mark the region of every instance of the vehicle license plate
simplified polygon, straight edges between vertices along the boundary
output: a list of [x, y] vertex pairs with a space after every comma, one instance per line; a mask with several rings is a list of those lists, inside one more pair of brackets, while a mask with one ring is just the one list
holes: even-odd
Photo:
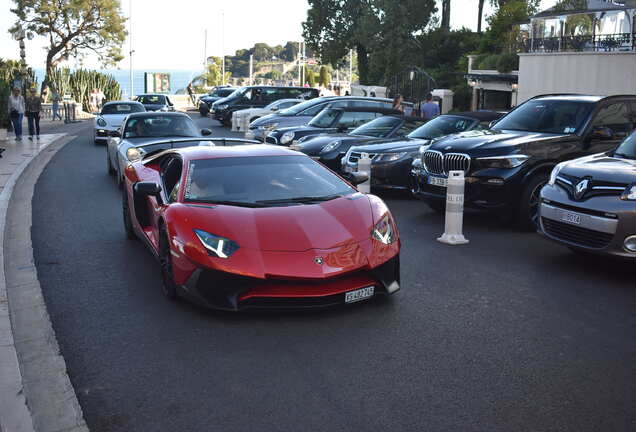
[[352, 291], [346, 293], [345, 298], [345, 303], [351, 303], [367, 299], [374, 295], [374, 286], [368, 287]]
[[430, 176], [428, 179], [428, 184], [436, 186], [446, 188], [447, 186], [447, 178], [438, 177]]
[[573, 224], [580, 225], [581, 221], [581, 217], [579, 214], [568, 212], [562, 212], [561, 216], [561, 220], [568, 223]]

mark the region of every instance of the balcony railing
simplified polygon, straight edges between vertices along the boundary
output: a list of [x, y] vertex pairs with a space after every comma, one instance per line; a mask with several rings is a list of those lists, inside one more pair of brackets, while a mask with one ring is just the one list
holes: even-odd
[[587, 52], [636, 51], [636, 33], [620, 33], [616, 34], [570, 36], [526, 39], [522, 44], [521, 52]]

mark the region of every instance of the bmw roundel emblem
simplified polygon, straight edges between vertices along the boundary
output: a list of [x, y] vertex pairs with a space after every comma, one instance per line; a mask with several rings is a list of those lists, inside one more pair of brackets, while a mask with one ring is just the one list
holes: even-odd
[[318, 265], [322, 265], [324, 263], [324, 259], [321, 257], [316, 257], [315, 259], [314, 257], [314, 262]]

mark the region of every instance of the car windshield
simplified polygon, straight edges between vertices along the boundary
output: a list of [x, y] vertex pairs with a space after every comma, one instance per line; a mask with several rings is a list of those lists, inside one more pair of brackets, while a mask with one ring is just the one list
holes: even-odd
[[190, 162], [185, 188], [185, 200], [193, 202], [218, 203], [262, 207], [293, 204], [306, 204], [325, 201], [356, 192], [355, 190], [330, 171], [318, 163], [305, 156], [264, 156], [262, 157], [241, 157], [195, 160]]
[[328, 128], [335, 124], [342, 111], [337, 109], [326, 109], [321, 112], [307, 124], [312, 127], [324, 128]]
[[123, 138], [139, 138], [162, 137], [198, 137], [199, 133], [193, 122], [189, 117], [182, 115], [156, 115], [131, 118], [126, 122]]
[[233, 92], [226, 96], [226, 97], [231, 98], [237, 98], [243, 96], [249, 99], [251, 96], [251, 88], [245, 87], [241, 87], [239, 88], [234, 90]]
[[232, 94], [235, 90], [234, 88], [221, 88], [223, 89], [218, 89], [211, 93], [210, 96], [215, 97], [219, 97], [223, 98], [228, 96]]
[[116, 114], [114, 115], [128, 114], [138, 112], [144, 112], [145, 110], [142, 105], [125, 103], [120, 104], [118, 103], [116, 104], [108, 104], [103, 107], [101, 113], [103, 115], [107, 115]]
[[360, 135], [381, 138], [387, 137], [392, 131], [402, 123], [402, 119], [394, 116], [384, 116], [371, 121], [355, 129], [350, 133], [353, 135]]
[[415, 130], [408, 135], [409, 138], [424, 139], [432, 139], [469, 130], [476, 122], [474, 119], [466, 117], [447, 115], [441, 115], [431, 120]]
[[142, 95], [138, 97], [137, 101], [143, 104], [165, 104], [166, 100], [165, 96], [161, 95]]
[[636, 159], [636, 132], [634, 132], [623, 141], [616, 150], [614, 156], [630, 159]]
[[495, 130], [507, 130], [559, 134], [573, 134], [578, 132], [594, 107], [594, 103], [590, 102], [566, 100], [544, 100], [541, 99], [529, 101], [520, 106], [501, 119], [492, 129]]
[[323, 98], [318, 98], [309, 100], [280, 111], [279, 114], [285, 116], [292, 116], [302, 112], [307, 109], [312, 107], [317, 104], [323, 102]]

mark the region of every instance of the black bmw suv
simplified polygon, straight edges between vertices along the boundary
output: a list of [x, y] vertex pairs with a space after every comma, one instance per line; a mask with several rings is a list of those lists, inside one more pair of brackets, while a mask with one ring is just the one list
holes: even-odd
[[435, 210], [443, 210], [446, 191], [446, 180], [450, 170], [463, 170], [466, 177], [465, 206], [494, 211], [516, 221], [520, 227], [537, 227], [540, 190], [548, 182], [551, 171], [558, 163], [583, 156], [613, 150], [636, 126], [636, 95], [627, 95], [606, 97], [562, 94], [538, 96], [523, 103], [501, 119], [490, 130], [465, 132], [438, 139], [420, 149], [421, 158], [414, 160], [411, 173], [411, 190], [415, 196], [424, 200]]

